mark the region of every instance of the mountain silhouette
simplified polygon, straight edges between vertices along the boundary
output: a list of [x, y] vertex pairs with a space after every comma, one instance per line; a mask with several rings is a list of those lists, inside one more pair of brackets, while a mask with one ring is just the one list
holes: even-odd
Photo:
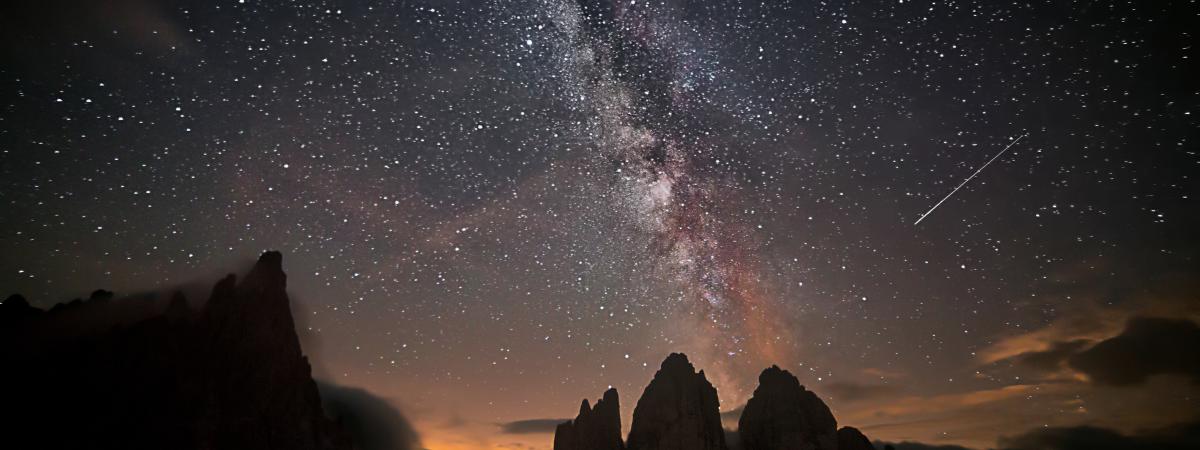
[[616, 389], [610, 388], [604, 393], [602, 398], [597, 401], [595, 407], [589, 407], [588, 401], [583, 399], [577, 419], [559, 424], [555, 431], [553, 450], [622, 450], [624, 447], [621, 436], [620, 409], [618, 395]]
[[[623, 448], [619, 439], [620, 421], [616, 389], [609, 389], [595, 407], [589, 409], [585, 399], [576, 420], [559, 424], [554, 436], [554, 450], [604, 450], [625, 448], [629, 450], [729, 450], [721, 423], [717, 392], [701, 371], [697, 372], [684, 354], [673, 353], [666, 358], [637, 403], [629, 436]], [[827, 405], [811, 391], [806, 390], [790, 372], [773, 366], [760, 373], [758, 386], [742, 411], [738, 424], [736, 448], [744, 450], [875, 450], [871, 441], [857, 429], [850, 427], [837, 428], [837, 422]]]
[[631, 450], [726, 450], [727, 448], [720, 420], [719, 405], [716, 389], [707, 380], [702, 370], [698, 374], [683, 353], [673, 353], [666, 358], [638, 401], [634, 411], [627, 447]]
[[746, 450], [836, 450], [838, 446], [836, 421], [829, 408], [812, 392], [805, 389], [791, 373], [776, 366], [772, 366], [760, 373], [758, 386], [744, 408], [738, 423], [738, 429], [742, 447]]
[[157, 449], [267, 449], [332, 450], [353, 448], [350, 437], [339, 424], [325, 415], [308, 360], [302, 353], [290, 309], [280, 252], [265, 252], [241, 282], [232, 274], [217, 282], [203, 308], [193, 309], [180, 293], [164, 303], [151, 296], [112, 300], [112, 293], [98, 290], [87, 301], [77, 300], [42, 311], [15, 294], [0, 306], [0, 382], [5, 388], [6, 442], [23, 442], [30, 448]]

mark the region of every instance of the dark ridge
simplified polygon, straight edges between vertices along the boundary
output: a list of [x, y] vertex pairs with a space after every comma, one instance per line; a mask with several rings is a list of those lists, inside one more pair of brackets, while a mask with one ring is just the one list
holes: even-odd
[[574, 420], [561, 423], [555, 429], [554, 443], [553, 450], [623, 450], [624, 446], [621, 437], [620, 410], [618, 394], [615, 388], [610, 388], [604, 393], [602, 398], [597, 401], [594, 407], [590, 407], [587, 398], [582, 401], [579, 412]]
[[290, 310], [280, 253], [267, 251], [240, 284], [232, 274], [217, 282], [205, 307], [194, 310], [180, 292], [164, 303], [150, 296], [113, 300], [112, 292], [95, 291], [87, 301], [78, 299], [42, 312], [17, 295], [7, 298], [0, 309], [0, 359], [7, 370], [0, 371], [0, 383], [9, 387], [5, 394], [7, 441], [25, 443], [34, 448], [155, 449], [269, 448], [310, 450], [353, 448], [341, 426], [325, 415], [307, 358], [302, 354]]

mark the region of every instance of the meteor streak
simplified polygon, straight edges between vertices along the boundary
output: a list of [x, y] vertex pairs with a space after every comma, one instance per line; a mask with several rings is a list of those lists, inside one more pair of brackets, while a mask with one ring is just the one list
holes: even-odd
[[984, 169], [1024, 137], [1028, 136], [1028, 132], [1012, 140], [1010, 143], [978, 169], [932, 207], [915, 221], [913, 225], [917, 225], [926, 217], [955, 193], [981, 172]]

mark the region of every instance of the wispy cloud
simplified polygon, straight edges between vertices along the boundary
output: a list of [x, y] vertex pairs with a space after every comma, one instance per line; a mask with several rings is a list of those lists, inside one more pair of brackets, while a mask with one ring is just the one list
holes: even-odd
[[525, 434], [548, 433], [553, 433], [558, 425], [571, 419], [552, 419], [532, 419], [509, 422], [497, 424], [500, 428], [501, 432], [507, 434]]

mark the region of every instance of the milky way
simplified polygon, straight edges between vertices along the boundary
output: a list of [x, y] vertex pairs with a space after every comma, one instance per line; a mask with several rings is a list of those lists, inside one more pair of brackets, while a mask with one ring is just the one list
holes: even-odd
[[558, 53], [552, 56], [564, 77], [566, 90], [577, 97], [586, 117], [573, 132], [580, 137], [594, 141], [596, 173], [606, 175], [612, 210], [622, 216], [636, 238], [632, 241], [646, 246], [644, 256], [652, 261], [654, 271], [672, 282], [675, 298], [684, 308], [681, 325], [696, 330], [694, 340], [682, 346], [701, 353], [716, 366], [709, 369], [732, 390], [737, 385], [724, 366], [734, 360], [744, 368], [785, 361], [776, 347], [788, 338], [775, 321], [776, 299], [770, 298], [756, 256], [760, 252], [742, 213], [734, 209], [739, 187], [719, 173], [698, 166], [711, 153], [713, 144], [703, 137], [714, 130], [693, 123], [694, 110], [713, 106], [704, 102], [704, 84], [718, 84], [716, 62], [706, 60], [704, 45], [709, 45], [695, 26], [675, 17], [668, 7], [629, 2], [603, 3], [546, 2], [539, 7], [555, 12], [551, 16], [558, 33]]

